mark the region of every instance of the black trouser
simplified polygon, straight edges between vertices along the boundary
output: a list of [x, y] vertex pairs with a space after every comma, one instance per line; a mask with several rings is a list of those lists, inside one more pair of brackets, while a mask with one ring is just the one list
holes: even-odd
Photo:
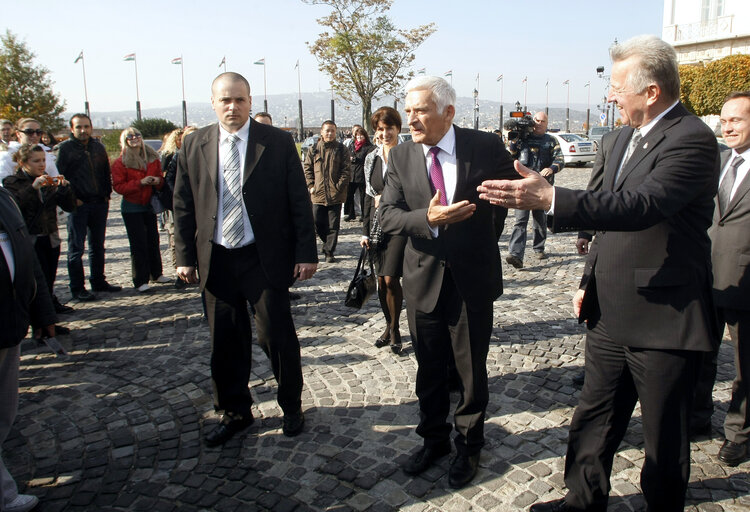
[[255, 312], [256, 324], [262, 348], [269, 357], [274, 375], [278, 383], [278, 403], [285, 414], [298, 412], [301, 407], [302, 378], [299, 342], [294, 327], [287, 288], [272, 288], [262, 269], [255, 245], [230, 250], [214, 244], [212, 252], [209, 275], [204, 289], [208, 322], [210, 327], [212, 348], [211, 359], [211, 371], [215, 410], [248, 416], [252, 402], [248, 386], [251, 364], [251, 349], [252, 335], [247, 303], [249, 302]]
[[750, 396], [750, 334], [750, 311], [724, 308], [716, 308], [722, 326], [726, 323], [735, 351], [735, 364], [736, 374], [732, 387], [732, 394], [724, 426], [726, 439], [732, 442], [741, 444], [747, 442], [750, 437], [750, 409], [747, 404]]
[[486, 409], [489, 397], [486, 363], [492, 326], [492, 301], [482, 310], [470, 310], [458, 292], [450, 271], [446, 269], [439, 299], [435, 310], [429, 313], [415, 310], [414, 306], [407, 302], [407, 314], [418, 365], [416, 384], [416, 393], [419, 399], [420, 421], [416, 431], [423, 438], [425, 446], [433, 446], [449, 441], [451, 426], [446, 420], [450, 410], [450, 399], [447, 375], [452, 353], [461, 386], [461, 398], [455, 411], [454, 418], [457, 435], [454, 441], [457, 449], [461, 453], [471, 455], [479, 452], [484, 443], [483, 429]]
[[344, 214], [348, 216], [355, 217], [357, 216], [356, 211], [355, 196], [358, 194], [361, 213], [361, 216], [364, 216], [365, 183], [351, 182], [348, 184], [347, 198], [344, 204]]
[[159, 236], [156, 215], [150, 212], [128, 213], [123, 212], [122, 215], [129, 242], [131, 259], [131, 269], [134, 287], [138, 287], [149, 282], [149, 278], [153, 280], [162, 275], [162, 264], [159, 243]]
[[323, 245], [323, 252], [327, 255], [333, 255], [336, 248], [341, 218], [341, 204], [329, 205], [313, 204], [313, 212], [316, 232]]
[[565, 483], [569, 490], [565, 502], [588, 512], [606, 511], [614, 456], [626, 432], [636, 402], [640, 400], [642, 417], [645, 457], [641, 473], [641, 488], [650, 511], [674, 512], [683, 510], [690, 469], [688, 420], [701, 352], [694, 351], [638, 349], [617, 344], [609, 335], [600, 319], [587, 335], [585, 354], [585, 382], [571, 423], [565, 466]]
[[60, 245], [53, 247], [51, 241], [50, 235], [37, 235], [34, 245], [34, 248], [47, 284], [50, 295], [54, 297], [54, 285], [61, 250]]

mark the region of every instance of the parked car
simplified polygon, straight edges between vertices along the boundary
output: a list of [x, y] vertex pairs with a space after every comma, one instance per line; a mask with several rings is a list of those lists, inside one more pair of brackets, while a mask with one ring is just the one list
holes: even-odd
[[144, 138], [143, 143], [149, 146], [153, 149], [158, 152], [162, 145], [162, 140], [158, 139], [145, 139]]
[[593, 162], [596, 155], [596, 150], [593, 142], [585, 139], [576, 134], [570, 133], [550, 133], [558, 142], [564, 157], [565, 166], [583, 166], [588, 162]]
[[589, 134], [588, 139], [595, 143], [594, 149], [597, 150], [603, 136], [605, 134], [611, 131], [611, 128], [608, 126], [595, 126], [591, 128]]
[[399, 143], [407, 142], [412, 140], [412, 136], [411, 133], [399, 133], [398, 137], [399, 141]]
[[320, 138], [319, 134], [307, 138], [302, 142], [300, 148], [301, 148], [302, 158], [304, 160], [306, 156], [308, 150], [317, 143]]

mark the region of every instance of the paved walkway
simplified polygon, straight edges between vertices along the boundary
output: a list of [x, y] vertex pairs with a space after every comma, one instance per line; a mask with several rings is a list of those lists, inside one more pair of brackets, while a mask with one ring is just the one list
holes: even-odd
[[[200, 441], [204, 431], [218, 421], [212, 408], [208, 361], [209, 337], [196, 288], [178, 291], [170, 285], [158, 285], [154, 293], [142, 296], [132, 290], [127, 240], [116, 199], [110, 213], [107, 241], [107, 272], [109, 280], [126, 288], [92, 303], [74, 304], [75, 313], [62, 318], [75, 331], [61, 340], [71, 355], [59, 359], [29, 340], [23, 342], [19, 414], [2, 455], [24, 491], [40, 496], [42, 511], [139, 510], [157, 511], [350, 510], [466, 511], [471, 510], [521, 511], [540, 499], [555, 499], [564, 493], [562, 474], [568, 427], [579, 390], [570, 382], [583, 363], [583, 330], [571, 317], [570, 301], [584, 262], [575, 252], [573, 234], [551, 235], [548, 240], [549, 259], [540, 262], [529, 256], [521, 272], [504, 264], [505, 293], [495, 304], [495, 325], [488, 361], [491, 394], [486, 427], [486, 445], [475, 482], [457, 493], [447, 485], [447, 457], [420, 477], [410, 478], [398, 466], [421, 442], [414, 430], [419, 415], [414, 390], [416, 363], [406, 335], [406, 354], [400, 357], [372, 345], [385, 326], [375, 298], [360, 312], [343, 306], [344, 292], [358, 256], [359, 223], [344, 223], [336, 264], [323, 264], [315, 278], [295, 288], [303, 297], [292, 306], [302, 346], [306, 430], [294, 440], [282, 436], [274, 382], [266, 357], [256, 345], [251, 385], [257, 422], [246, 433], [220, 448], [206, 449]], [[688, 511], [747, 511], [750, 507], [750, 462], [733, 469], [716, 462], [733, 373], [731, 346], [726, 342], [721, 353], [713, 435], [692, 445], [692, 468]], [[637, 410], [628, 434], [614, 462], [610, 511], [640, 510], [643, 505], [638, 482], [643, 458], [640, 415]], [[590, 169], [568, 169], [558, 176], [558, 184], [580, 188], [586, 185]], [[58, 292], [62, 300], [69, 299], [64, 251], [60, 267]], [[510, 216], [501, 244], [503, 256], [507, 255]], [[165, 249], [165, 268], [172, 263]], [[409, 333], [403, 314], [402, 333]]]

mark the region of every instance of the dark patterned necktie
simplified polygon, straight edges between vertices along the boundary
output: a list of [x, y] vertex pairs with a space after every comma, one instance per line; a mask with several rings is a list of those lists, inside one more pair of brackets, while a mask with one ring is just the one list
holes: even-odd
[[633, 133], [626, 152], [623, 158], [622, 163], [619, 168], [615, 179], [615, 183], [616, 183], [625, 167], [628, 161], [636, 149], [642, 138], [642, 135], [639, 129], [636, 128]]
[[440, 190], [441, 194], [440, 201], [441, 205], [447, 206], [447, 198], [442, 168], [437, 156], [440, 150], [436, 145], [435, 147], [430, 148], [429, 152], [431, 157], [430, 173], [430, 177], [434, 190]]
[[227, 139], [228, 143], [224, 147], [223, 160], [224, 164], [223, 177], [224, 182], [222, 203], [223, 215], [222, 234], [227, 244], [231, 247], [235, 247], [242, 241], [244, 233], [241, 203], [241, 188], [242, 174], [240, 168], [240, 158], [239, 151], [236, 145], [237, 136], [231, 133]]
[[725, 213], [727, 207], [731, 199], [731, 193], [736, 180], [738, 169], [744, 162], [744, 160], [741, 156], [737, 156], [732, 161], [719, 187], [718, 194], [718, 198], [721, 214]]

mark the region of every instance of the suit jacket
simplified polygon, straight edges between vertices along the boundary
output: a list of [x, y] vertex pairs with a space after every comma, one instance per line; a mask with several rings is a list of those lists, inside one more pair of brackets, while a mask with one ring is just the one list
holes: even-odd
[[407, 304], [421, 311], [430, 312], [434, 310], [440, 293], [445, 269], [448, 265], [459, 292], [469, 308], [485, 307], [502, 293], [501, 261], [493, 225], [492, 208], [489, 202], [479, 200], [477, 188], [485, 179], [518, 179], [512, 160], [499, 137], [493, 134], [455, 127], [457, 170], [458, 175], [453, 201], [469, 200], [478, 207], [473, 215], [463, 222], [441, 227], [435, 239], [427, 222], [427, 211], [432, 194], [422, 145], [410, 142], [400, 144], [390, 151], [385, 187], [381, 199], [380, 215], [383, 231], [391, 234], [409, 236], [405, 251], [403, 286]]
[[[15, 270], [15, 277], [10, 289], [3, 287], [0, 291], [0, 349], [13, 347], [19, 344], [27, 334], [32, 312], [39, 325], [47, 326], [56, 323], [56, 317], [51, 298], [47, 290], [46, 282], [33, 247], [32, 242], [22, 215], [9, 191], [0, 186], [0, 220], [9, 238], [12, 247]], [[0, 249], [0, 259], [5, 257]]]
[[[750, 175], [746, 175], [728, 205], [725, 212], [721, 212], [716, 199], [712, 227], [708, 230], [712, 243], [712, 257], [714, 282], [713, 287], [715, 303], [717, 307], [733, 309], [750, 310], [750, 235]], [[732, 152], [728, 150], [721, 153], [721, 169], [723, 169]]]
[[576, 191], [556, 187], [554, 214], [550, 224], [555, 232], [593, 228], [598, 233], [589, 255], [582, 286], [586, 289], [579, 320], [597, 321], [600, 317], [615, 342], [634, 347], [709, 351], [717, 335], [711, 290], [710, 241], [707, 234], [713, 210], [713, 198], [717, 189], [719, 158], [715, 137], [710, 129], [678, 103], [644, 136], [615, 183], [617, 169], [633, 132], [628, 126], [611, 135], [613, 146], [608, 158], [598, 163], [603, 167], [602, 185], [599, 191]]
[[[291, 136], [281, 130], [251, 120], [243, 177], [243, 200], [254, 232], [257, 250], [264, 273], [273, 287], [289, 287], [293, 281], [293, 268], [296, 263], [318, 263], [311, 204], [298, 154]], [[195, 132], [186, 138], [178, 160], [174, 196], [175, 246], [178, 266], [199, 266], [201, 287], [203, 288], [211, 271], [210, 264], [217, 218], [219, 173], [219, 125], [213, 124]]]

